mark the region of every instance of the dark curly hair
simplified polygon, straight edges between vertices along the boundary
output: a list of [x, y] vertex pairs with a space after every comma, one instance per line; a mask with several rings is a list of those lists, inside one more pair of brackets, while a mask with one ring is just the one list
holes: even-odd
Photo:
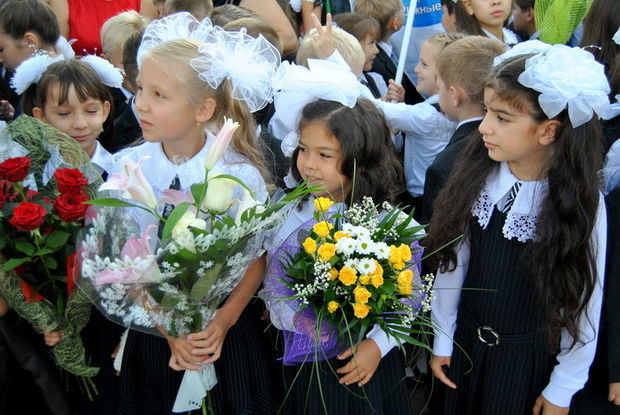
[[[553, 119], [560, 122], [545, 174], [549, 185], [549, 192], [542, 203], [536, 241], [527, 244], [523, 262], [533, 283], [549, 337], [549, 345], [554, 351], [558, 348], [561, 331], [565, 328], [573, 339], [573, 345], [591, 340], [582, 338], [578, 323], [592, 294], [596, 279], [596, 266], [591, 239], [599, 205], [600, 185], [598, 172], [602, 165], [601, 154], [602, 135], [599, 120], [595, 118], [575, 129], [571, 123], [566, 109]], [[437, 197], [431, 222], [424, 245], [431, 252], [462, 235], [469, 237], [468, 226], [471, 220], [471, 207], [481, 190], [488, 175], [499, 164], [490, 158], [481, 138], [468, 143], [448, 182]], [[485, 86], [493, 89], [496, 98], [522, 113], [529, 113], [537, 123], [547, 119], [538, 103], [539, 93], [518, 83], [517, 79], [524, 70], [526, 60], [531, 54], [509, 60], [495, 68]], [[441, 271], [453, 270], [457, 260], [454, 245], [439, 252], [433, 259]]]
[[[356, 202], [365, 196], [372, 197], [375, 203], [380, 203], [384, 201], [393, 202], [402, 187], [402, 167], [396, 156], [388, 122], [380, 110], [369, 100], [360, 97], [354, 107], [350, 108], [337, 102], [320, 99], [305, 106], [302, 112], [299, 127], [300, 131], [305, 125], [316, 122], [322, 122], [330, 133], [339, 140], [342, 148], [342, 161], [340, 167], [341, 173], [353, 181], [355, 175], [355, 182], [350, 194], [345, 197], [345, 202]], [[301, 176], [297, 168], [297, 162], [299, 147], [293, 153], [291, 169], [295, 180], [301, 180]]]

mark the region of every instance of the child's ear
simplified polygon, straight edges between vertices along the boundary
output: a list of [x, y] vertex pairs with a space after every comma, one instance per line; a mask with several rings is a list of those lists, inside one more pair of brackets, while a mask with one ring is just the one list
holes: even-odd
[[23, 39], [24, 43], [30, 48], [34, 51], [41, 48], [41, 43], [38, 35], [33, 32], [29, 32], [24, 33]]
[[196, 114], [196, 122], [203, 123], [208, 121], [212, 118], [216, 108], [216, 102], [214, 98], [209, 98], [204, 101], [203, 105], [198, 108]]
[[468, 14], [472, 16], [474, 15], [474, 11], [472, 7], [471, 2], [470, 0], [462, 0], [463, 5], [465, 8]]
[[530, 22], [534, 22], [535, 20], [535, 12], [533, 7], [531, 7], [526, 9], [526, 15], [525, 17], [528, 23]]
[[541, 122], [537, 128], [538, 141], [541, 145], [546, 146], [551, 144], [555, 142], [557, 133], [561, 125], [560, 121], [556, 120], [548, 120]]
[[463, 97], [464, 93], [460, 87], [456, 86], [452, 86], [448, 88], [449, 96], [453, 106], [456, 108], [463, 101]]
[[103, 108], [104, 120], [107, 120], [111, 110], [111, 105], [110, 101], [104, 101], [103, 104]]
[[39, 107], [33, 107], [32, 112], [33, 117], [41, 121], [46, 122], [43, 110]]

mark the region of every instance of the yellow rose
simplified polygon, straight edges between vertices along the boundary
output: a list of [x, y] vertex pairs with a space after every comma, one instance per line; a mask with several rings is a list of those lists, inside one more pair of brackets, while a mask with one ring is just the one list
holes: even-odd
[[373, 275], [371, 278], [371, 284], [376, 288], [378, 288], [383, 285], [384, 281], [384, 279], [382, 275]]
[[355, 317], [360, 318], [365, 318], [368, 314], [371, 308], [371, 307], [365, 304], [356, 303], [352, 304], [352, 305], [354, 312]]
[[318, 249], [318, 254], [321, 260], [325, 262], [328, 261], [335, 255], [336, 249], [335, 245], [334, 245], [330, 243], [323, 243]]
[[359, 278], [360, 285], [361, 284], [366, 285], [370, 283], [371, 279], [371, 275], [361, 275]]
[[397, 278], [397, 284], [402, 285], [411, 285], [413, 280], [413, 272], [410, 270], [406, 270], [401, 272], [400, 272]]
[[339, 276], [339, 272], [335, 269], [334, 270], [333, 268], [328, 271], [329, 275], [329, 279], [331, 280], [335, 280]]
[[401, 244], [399, 248], [398, 247], [400, 254], [401, 260], [405, 262], [411, 261], [412, 257], [412, 255], [411, 250], [409, 246], [404, 244]]
[[398, 290], [399, 294], [404, 295], [408, 295], [412, 294], [412, 286], [409, 284], [406, 285], [398, 284]]
[[313, 239], [308, 237], [309, 238], [306, 238], [302, 245], [306, 253], [311, 255], [315, 253], [317, 248], [317, 244], [316, 243]]
[[401, 259], [401, 254], [400, 249], [393, 245], [392, 244], [389, 248], [390, 253], [389, 254], [388, 263], [393, 264], [403, 261]]
[[334, 239], [337, 241], [344, 237], [350, 238], [350, 235], [342, 231], [336, 231], [334, 235]]
[[328, 198], [324, 197], [319, 197], [314, 200], [314, 206], [316, 210], [320, 212], [324, 212], [327, 211], [333, 204], [335, 202]]
[[374, 276], [382, 276], [384, 271], [382, 266], [381, 265], [378, 261], [374, 260], [375, 264], [375, 270], [369, 275]]
[[327, 308], [329, 313], [333, 313], [339, 308], [339, 304], [335, 301], [330, 301], [329, 303], [328, 301]]
[[361, 286], [357, 286], [353, 291], [354, 297], [356, 302], [359, 303], [366, 304], [372, 295], [370, 291], [369, 291], [365, 288]]
[[404, 262], [400, 261], [393, 264], [392, 266], [394, 269], [399, 271], [404, 269], [406, 266], [406, 264]]
[[354, 269], [347, 267], [343, 267], [340, 271], [339, 275], [339, 279], [343, 284], [347, 286], [351, 285], [355, 283], [357, 279], [356, 271]]
[[320, 222], [319, 222], [313, 226], [313, 230], [320, 238], [324, 238], [328, 236], [331, 229], [333, 229], [333, 225], [330, 223], [324, 221]]

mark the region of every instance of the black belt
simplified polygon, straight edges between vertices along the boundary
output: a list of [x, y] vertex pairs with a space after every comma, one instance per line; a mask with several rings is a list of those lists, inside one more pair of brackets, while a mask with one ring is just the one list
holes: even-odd
[[478, 323], [475, 319], [465, 312], [462, 316], [461, 320], [464, 324], [466, 328], [474, 332], [480, 342], [490, 347], [496, 346], [500, 344], [505, 345], [521, 345], [534, 344], [537, 338], [540, 334], [540, 331], [533, 331], [517, 334], [504, 334], [497, 331], [490, 326]]

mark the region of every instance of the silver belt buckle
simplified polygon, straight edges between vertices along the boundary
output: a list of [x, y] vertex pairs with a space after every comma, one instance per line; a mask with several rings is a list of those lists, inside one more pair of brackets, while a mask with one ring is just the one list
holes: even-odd
[[[500, 338], [499, 334], [490, 327], [488, 326], [479, 326], [477, 329], [477, 334], [480, 341], [490, 347], [491, 347], [495, 346], [499, 344]], [[484, 336], [483, 338], [483, 332], [488, 333], [494, 337], [493, 341], [488, 341]]]

